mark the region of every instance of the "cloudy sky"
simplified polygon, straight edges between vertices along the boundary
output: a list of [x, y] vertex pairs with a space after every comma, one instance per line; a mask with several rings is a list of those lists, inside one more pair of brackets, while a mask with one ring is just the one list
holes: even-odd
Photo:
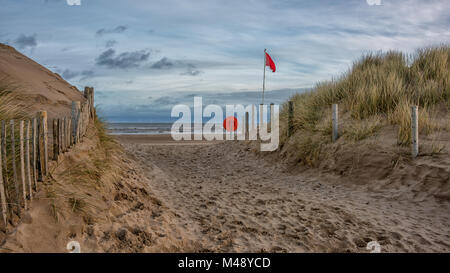
[[326, 1], [242, 0], [132, 0], [0, 0], [0, 42], [10, 44], [23, 53], [62, 76], [79, 89], [86, 85], [95, 86], [96, 101], [105, 117], [113, 121], [159, 121], [166, 120], [173, 105], [180, 102], [193, 102], [192, 95], [203, 95], [205, 103], [259, 103], [263, 68], [263, 49], [267, 48], [277, 66], [277, 73], [267, 72], [266, 88], [273, 91], [269, 96], [274, 103], [283, 102], [292, 92], [311, 87], [317, 82], [330, 79], [346, 71], [355, 59], [367, 52], [394, 49], [412, 53], [417, 47], [450, 42], [450, 1], [400, 0], [330, 0]]

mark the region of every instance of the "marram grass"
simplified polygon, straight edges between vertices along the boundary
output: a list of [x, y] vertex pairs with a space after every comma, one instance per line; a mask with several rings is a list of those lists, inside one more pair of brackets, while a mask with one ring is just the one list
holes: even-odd
[[[304, 138], [291, 140], [296, 146], [303, 147], [313, 144], [317, 149], [311, 149], [299, 158], [300, 161], [309, 162], [313, 159], [317, 159], [324, 144], [331, 141], [331, 131], [330, 126], [331, 105], [335, 103], [339, 104], [340, 111], [347, 115], [352, 125], [342, 132], [349, 139], [357, 141], [373, 135], [384, 124], [395, 125], [398, 131], [397, 140], [398, 145], [410, 145], [411, 139], [410, 118], [412, 105], [419, 105], [419, 127], [422, 134], [428, 134], [440, 129], [432, 117], [438, 109], [444, 108], [448, 115], [450, 108], [450, 45], [443, 45], [435, 47], [430, 47], [417, 50], [414, 54], [408, 55], [395, 51], [372, 53], [366, 54], [356, 61], [350, 70], [334, 80], [319, 83], [309, 92], [294, 95], [290, 98], [294, 104], [294, 114], [293, 123], [295, 134], [290, 138]], [[282, 107], [280, 118], [281, 138], [282, 145], [289, 140], [285, 135], [287, 118], [287, 102]], [[317, 140], [312, 141], [314, 134], [321, 135]], [[330, 137], [323, 138], [324, 134], [330, 134]]]

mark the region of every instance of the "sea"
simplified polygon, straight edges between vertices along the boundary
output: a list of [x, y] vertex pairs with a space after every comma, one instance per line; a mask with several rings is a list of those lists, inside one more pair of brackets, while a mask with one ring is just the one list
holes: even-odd
[[[171, 131], [173, 123], [107, 123], [107, 127], [109, 135], [150, 135], [167, 134], [171, 134]], [[194, 124], [189, 124], [186, 126], [190, 126], [192, 133], [194, 130]], [[217, 128], [224, 129], [222, 124], [216, 124]], [[182, 131], [185, 134], [188, 127]], [[201, 124], [202, 128], [205, 124]], [[239, 129], [236, 131], [239, 133]]]
[[144, 135], [165, 134], [170, 134], [172, 123], [108, 123], [107, 126], [110, 135]]

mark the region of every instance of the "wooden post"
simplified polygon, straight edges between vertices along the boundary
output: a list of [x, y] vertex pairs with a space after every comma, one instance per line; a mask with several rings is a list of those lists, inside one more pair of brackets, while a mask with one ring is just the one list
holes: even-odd
[[60, 143], [60, 149], [61, 153], [64, 153], [64, 121], [62, 117], [60, 120], [59, 118], [59, 123], [60, 125], [59, 129], [60, 137], [59, 135]]
[[88, 111], [87, 106], [87, 104], [85, 103], [83, 108], [81, 109], [83, 109], [82, 124], [82, 134], [83, 140], [85, 135], [86, 129], [86, 119], [87, 109]]
[[40, 175], [39, 177], [42, 182], [44, 178], [48, 173], [48, 150], [47, 143], [47, 112], [45, 111], [40, 111], [39, 114], [39, 165]]
[[62, 144], [63, 152], [66, 152], [66, 122], [64, 116], [61, 120], [62, 126]]
[[65, 139], [66, 153], [69, 149], [69, 145], [70, 147], [69, 140], [69, 118], [65, 117]]
[[79, 124], [78, 128], [79, 127], [78, 131], [79, 135], [79, 140], [81, 143], [83, 136], [83, 105], [80, 109], [79, 118]]
[[45, 173], [43, 174], [48, 175], [48, 133], [47, 116], [47, 112], [45, 111], [41, 111], [40, 114], [43, 125], [44, 144], [44, 163], [45, 167], [44, 169]]
[[72, 134], [74, 139], [74, 144], [77, 144], [79, 141], [79, 120], [80, 102], [78, 101], [72, 101], [72, 118], [73, 130]]
[[94, 89], [95, 88], [91, 87], [90, 98], [90, 102], [91, 118], [92, 120], [95, 118], [95, 114], [94, 97]]
[[67, 122], [67, 118], [65, 117], [63, 118], [64, 122], [64, 149], [66, 153], [68, 149], [67, 134], [67, 129], [68, 125]]
[[338, 132], [338, 104], [333, 104], [332, 107], [332, 141], [335, 142], [338, 138], [339, 137]]
[[55, 119], [53, 119], [53, 154], [53, 160], [57, 161], [58, 159], [58, 154], [59, 150], [58, 143], [58, 138], [57, 129], [58, 131], [57, 120]]
[[72, 120], [70, 117], [68, 120], [68, 144], [70, 149], [73, 144], [72, 129]]
[[89, 97], [89, 95], [90, 87], [85, 86], [87, 87], [84, 88], [84, 96], [87, 100]]
[[69, 125], [68, 123], [69, 119], [66, 117], [64, 118], [65, 122], [65, 134], [64, 132], [65, 140], [65, 145], [66, 153], [69, 149], [69, 143], [68, 139], [69, 133], [68, 134], [69, 130], [68, 129]]
[[293, 133], [293, 120], [294, 112], [293, 105], [293, 101], [289, 101], [288, 104], [288, 119], [287, 132], [287, 136], [290, 137]]
[[66, 152], [67, 151], [66, 138], [66, 119], [64, 116], [62, 119], [62, 138], [63, 148], [63, 152]]
[[[5, 226], [5, 230], [7, 226], [7, 202], [5, 193], [5, 189], [3, 180], [2, 165], [3, 167], [2, 160], [2, 150], [4, 149], [0, 149], [0, 200], [2, 207], [2, 213], [4, 221]], [[0, 143], [3, 143], [3, 139], [0, 135]]]
[[58, 134], [57, 132], [58, 138], [58, 155], [62, 153], [62, 124], [61, 119], [58, 118], [57, 122], [57, 126]]
[[26, 165], [27, 175], [29, 190], [29, 195], [31, 201], [32, 199], [32, 184], [31, 177], [30, 158], [30, 137], [31, 125], [31, 121], [27, 119], [26, 141]]
[[20, 195], [19, 191], [19, 187], [17, 175], [16, 160], [15, 140], [15, 129], [14, 120], [10, 120], [11, 132], [11, 143], [12, 163], [13, 175], [15, 191], [16, 195], [16, 202], [17, 212], [20, 217], [21, 212]]
[[69, 117], [65, 118], [67, 119], [66, 136], [67, 149], [69, 150], [71, 146], [70, 140], [71, 130], [71, 118]]
[[[2, 159], [4, 171], [4, 180], [3, 180], [5, 187], [5, 192], [6, 198], [10, 199], [9, 198], [8, 186], [9, 187], [8, 181], [7, 152], [6, 146], [7, 136], [7, 126], [5, 121], [1, 121], [1, 140], [0, 145], [1, 147]], [[2, 165], [0, 165], [1, 169]]]
[[83, 105], [80, 106], [79, 118], [78, 123], [79, 121], [79, 126], [77, 127], [79, 127], [78, 131], [79, 135], [79, 142], [83, 141], [82, 140], [83, 132], [82, 134], [83, 130]]
[[86, 112], [87, 120], [89, 120], [94, 118], [94, 88], [92, 87], [85, 87], [84, 94], [84, 95], [86, 99], [86, 103], [87, 107], [86, 108]]
[[37, 119], [35, 118], [33, 118], [33, 123], [32, 142], [33, 150], [32, 154], [33, 158], [32, 161], [33, 177], [35, 189], [36, 191], [38, 190], [37, 185], [37, 177], [38, 179], [37, 170], [37, 163], [36, 165], [37, 159], [37, 133], [38, 135], [37, 126]]
[[245, 140], [249, 140], [249, 112], [245, 112], [245, 124], [244, 122], [245, 129], [244, 127]]
[[412, 144], [412, 157], [414, 158], [418, 156], [419, 152], [419, 135], [418, 130], [419, 132], [418, 115], [418, 106], [412, 106], [411, 109], [411, 116]]
[[19, 124], [19, 140], [20, 160], [21, 179], [22, 183], [22, 190], [25, 210], [27, 210], [27, 202], [26, 191], [25, 172], [25, 168], [24, 149], [24, 122], [22, 119]]

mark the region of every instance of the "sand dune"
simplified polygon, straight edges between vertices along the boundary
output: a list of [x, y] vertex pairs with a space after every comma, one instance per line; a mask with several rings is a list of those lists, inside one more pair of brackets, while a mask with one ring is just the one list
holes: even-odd
[[2, 83], [7, 82], [18, 88], [15, 92], [19, 97], [17, 101], [19, 105], [23, 107], [26, 112], [31, 115], [40, 110], [47, 110], [49, 118], [70, 116], [71, 106], [72, 101], [83, 101], [85, 100], [81, 92], [75, 87], [66, 82], [61, 76], [51, 71], [25, 56], [11, 47], [0, 43], [0, 79]]

